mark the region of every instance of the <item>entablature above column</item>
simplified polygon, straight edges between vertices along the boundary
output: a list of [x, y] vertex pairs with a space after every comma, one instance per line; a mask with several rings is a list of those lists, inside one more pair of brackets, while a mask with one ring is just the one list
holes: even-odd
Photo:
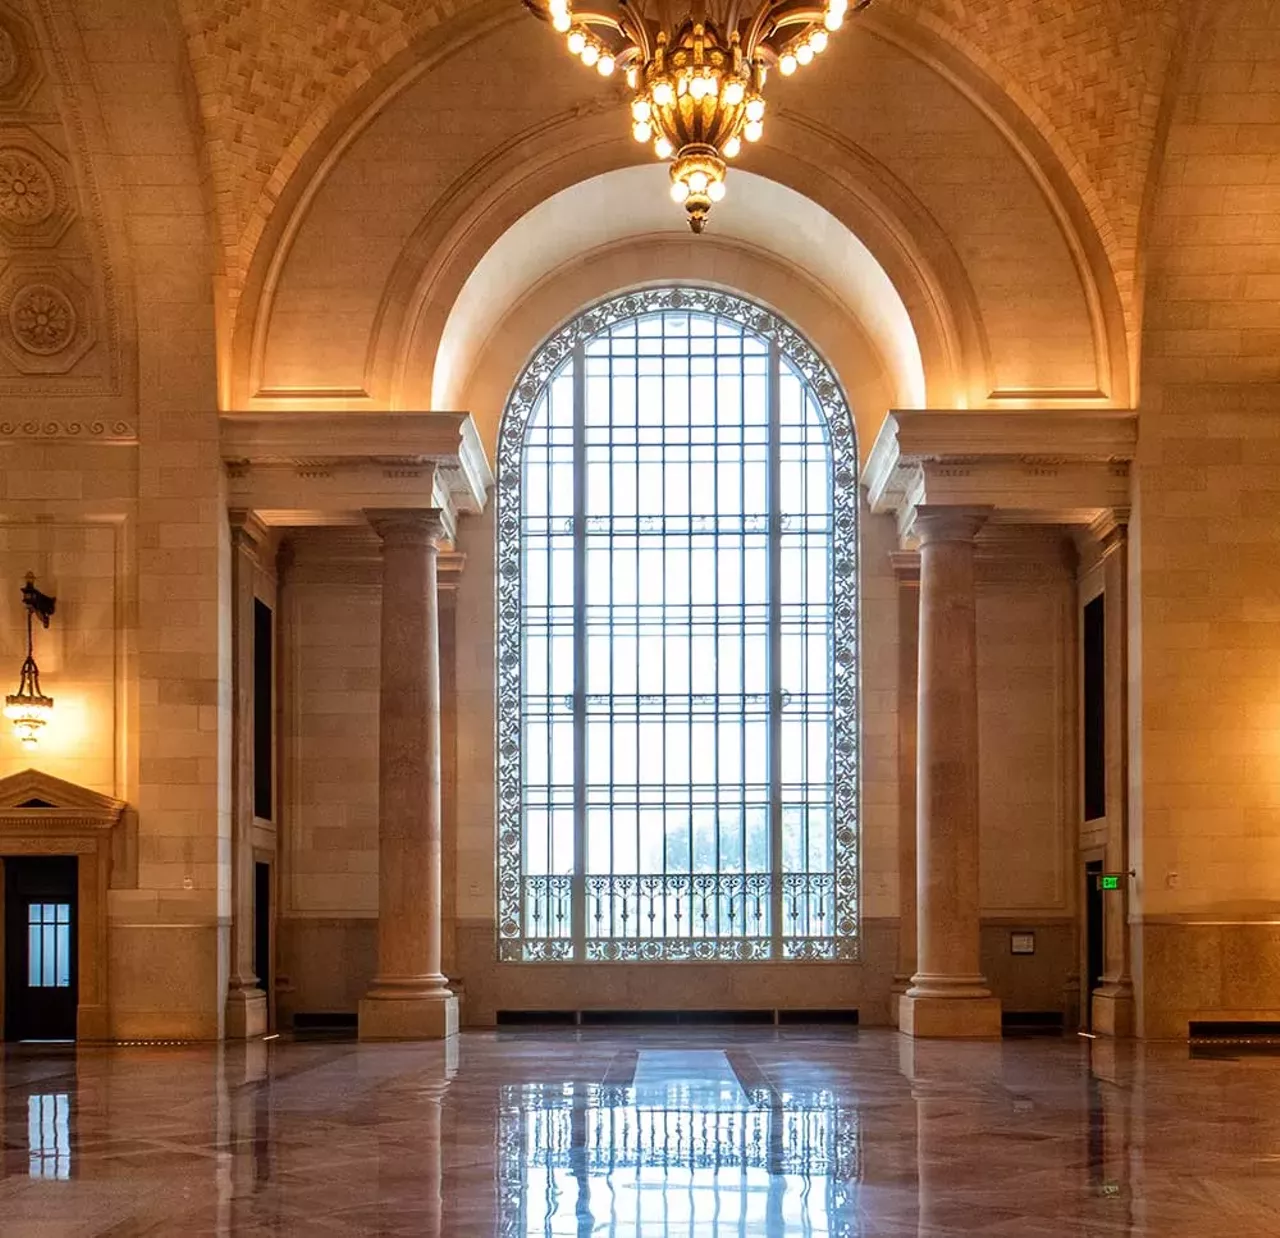
[[1137, 446], [1137, 413], [1120, 410], [903, 410], [889, 413], [869, 456], [863, 479], [872, 512], [896, 514], [900, 534], [909, 533], [919, 508], [988, 508], [993, 523], [1091, 525], [1111, 509], [1127, 509], [1130, 499], [1130, 468]]
[[458, 515], [482, 511], [493, 476], [472, 417], [465, 413], [419, 412], [374, 413], [292, 412], [225, 412], [220, 417], [222, 457], [228, 473], [228, 506], [253, 511], [264, 524], [290, 526], [367, 525], [366, 509], [438, 508], [446, 538], [454, 538]]

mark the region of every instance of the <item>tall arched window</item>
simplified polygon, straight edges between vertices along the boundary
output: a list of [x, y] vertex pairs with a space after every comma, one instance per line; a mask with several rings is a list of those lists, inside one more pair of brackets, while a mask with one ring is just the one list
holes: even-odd
[[498, 469], [498, 657], [499, 953], [504, 960], [551, 960], [851, 958], [857, 950], [857, 452], [851, 418], [837, 382], [811, 347], [776, 317], [741, 298], [682, 287], [624, 295], [587, 311], [543, 346], [517, 382], [500, 433]]

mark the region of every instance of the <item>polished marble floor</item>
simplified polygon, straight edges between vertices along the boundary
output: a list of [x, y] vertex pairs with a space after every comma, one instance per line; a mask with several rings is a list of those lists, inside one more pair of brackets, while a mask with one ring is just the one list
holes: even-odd
[[1280, 1236], [1280, 1057], [1192, 1058], [1185, 1047], [1121, 1045], [1072, 1039], [916, 1045], [886, 1030], [619, 1029], [466, 1033], [447, 1047], [274, 1042], [234, 1047], [71, 1049], [11, 1046], [2, 1062], [4, 1117], [0, 1236], [18, 1238], [72, 1235], [444, 1235], [468, 1238], [765, 1238], [914, 1238], [979, 1235], [1007, 1238], [1265, 1238]]

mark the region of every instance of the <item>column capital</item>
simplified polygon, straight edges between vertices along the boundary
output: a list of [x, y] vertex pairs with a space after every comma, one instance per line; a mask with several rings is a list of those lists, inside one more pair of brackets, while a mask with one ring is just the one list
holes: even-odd
[[950, 542], [972, 542], [991, 514], [991, 507], [955, 507], [935, 505], [921, 505], [916, 511], [911, 531], [922, 547], [933, 543]]
[[1101, 547], [1103, 559], [1127, 544], [1130, 508], [1107, 508], [1088, 526], [1088, 533]]
[[246, 508], [228, 508], [228, 521], [231, 532], [232, 545], [237, 549], [241, 549], [256, 557], [260, 555], [266, 546], [269, 536], [269, 528], [254, 510]]
[[434, 547], [444, 536], [443, 512], [440, 508], [412, 508], [364, 509], [364, 515], [385, 546], [399, 546], [428, 545]]
[[889, 556], [894, 572], [899, 584], [911, 585], [919, 583], [921, 558], [918, 550], [900, 550], [891, 552]]

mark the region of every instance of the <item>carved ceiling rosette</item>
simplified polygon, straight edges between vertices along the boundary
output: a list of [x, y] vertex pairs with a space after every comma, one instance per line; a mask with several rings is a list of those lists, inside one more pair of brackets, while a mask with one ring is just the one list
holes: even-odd
[[26, 21], [11, 5], [0, 0], [0, 111], [21, 108], [29, 102], [41, 77], [39, 57], [35, 53], [36, 44], [32, 30]]
[[75, 218], [64, 162], [59, 153], [30, 130], [20, 130], [0, 136], [0, 238], [11, 248], [49, 248], [57, 244]]
[[20, 262], [11, 264], [0, 277], [0, 352], [22, 374], [63, 374], [69, 372], [89, 351], [95, 340], [88, 290], [67, 269], [30, 265]]

